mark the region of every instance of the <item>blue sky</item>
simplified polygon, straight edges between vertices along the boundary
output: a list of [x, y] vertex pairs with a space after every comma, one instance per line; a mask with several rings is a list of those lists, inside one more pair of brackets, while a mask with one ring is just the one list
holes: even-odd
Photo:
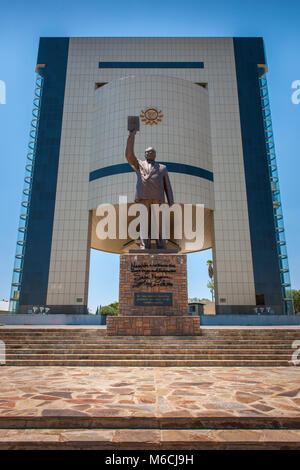
[[[0, 144], [1, 166], [0, 204], [1, 216], [0, 245], [0, 297], [8, 300], [14, 259], [15, 246], [30, 122], [34, 84], [34, 74], [39, 36], [264, 36], [266, 53], [269, 69], [269, 90], [271, 99], [273, 123], [278, 162], [292, 284], [294, 288], [300, 289], [299, 218], [299, 175], [300, 171], [299, 144], [300, 105], [292, 104], [291, 97], [292, 92], [291, 83], [300, 79], [299, 41], [300, 5], [298, 1], [281, 2], [249, 0], [239, 1], [181, 1], [171, 0], [144, 2], [134, 0], [130, 2], [118, 1], [64, 0], [40, 1], [32, 0], [28, 2], [18, 0], [0, 5], [0, 79], [6, 82], [6, 104], [0, 104], [0, 123], [1, 135]], [[90, 306], [103, 305], [118, 298], [118, 256], [94, 251], [91, 262]], [[212, 255], [207, 252], [189, 255], [189, 296], [209, 297], [206, 286], [207, 280], [206, 260]]]

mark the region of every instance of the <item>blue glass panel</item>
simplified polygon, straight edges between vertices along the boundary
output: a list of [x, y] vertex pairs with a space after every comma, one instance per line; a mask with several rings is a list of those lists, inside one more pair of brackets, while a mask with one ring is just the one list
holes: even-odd
[[[168, 172], [186, 174], [206, 179], [213, 182], [213, 173], [209, 171], [202, 168], [190, 165], [178, 163], [170, 162], [158, 162], [167, 166]], [[89, 181], [91, 181], [108, 176], [115, 175], [134, 171], [128, 163], [122, 163], [98, 169], [91, 172], [89, 176]]]
[[99, 61], [99, 68], [204, 68], [204, 62], [105, 62]]
[[35, 163], [27, 231], [26, 247], [24, 257], [24, 263], [20, 296], [20, 305], [45, 305], [47, 293], [50, 258], [57, 178], [61, 132], [64, 98], [69, 38], [40, 38], [37, 64], [46, 64], [43, 75], [44, 79], [43, 91], [40, 114], [40, 121], [37, 142]]
[[263, 43], [262, 38], [234, 38], [234, 46], [239, 103], [245, 174], [247, 194], [248, 210], [252, 252], [254, 278], [256, 294], [264, 294], [266, 305], [272, 305], [277, 307], [276, 313], [282, 313], [281, 281], [280, 276], [273, 213], [273, 205], [270, 185], [268, 164], [265, 141], [264, 126], [262, 114], [259, 81], [259, 70], [256, 64], [264, 64], [265, 60]]

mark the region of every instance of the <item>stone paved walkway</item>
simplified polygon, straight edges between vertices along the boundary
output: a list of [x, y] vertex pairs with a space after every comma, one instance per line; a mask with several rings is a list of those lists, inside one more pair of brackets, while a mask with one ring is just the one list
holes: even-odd
[[126, 367], [1, 367], [0, 371], [0, 421], [6, 418], [21, 417], [110, 417], [181, 418], [212, 417], [281, 417], [300, 418], [300, 367], [279, 367], [275, 368], [257, 367], [232, 368], [228, 367], [201, 368], [193, 367], [152, 368]]

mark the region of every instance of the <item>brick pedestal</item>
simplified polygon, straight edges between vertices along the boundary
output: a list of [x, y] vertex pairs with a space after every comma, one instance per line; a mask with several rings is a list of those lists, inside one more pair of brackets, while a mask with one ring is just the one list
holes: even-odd
[[185, 316], [180, 316], [157, 316], [109, 317], [107, 319], [107, 334], [115, 336], [139, 335], [144, 336], [171, 336], [200, 335], [200, 321], [199, 317]]
[[120, 256], [119, 305], [119, 313], [117, 317], [107, 317], [107, 334], [114, 335], [200, 335], [200, 318], [188, 316], [187, 270], [186, 255], [159, 253], [142, 253], [138, 254], [125, 254]]

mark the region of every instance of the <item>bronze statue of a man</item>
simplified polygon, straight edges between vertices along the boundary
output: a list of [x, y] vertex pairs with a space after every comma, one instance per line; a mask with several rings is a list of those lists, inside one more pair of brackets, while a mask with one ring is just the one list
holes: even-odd
[[[145, 160], [141, 160], [137, 159], [134, 153], [134, 143], [136, 130], [131, 130], [127, 141], [126, 152], [126, 157], [128, 162], [135, 171], [137, 175], [137, 182], [136, 187], [135, 202], [141, 203], [146, 206], [148, 215], [148, 238], [144, 239], [140, 238], [140, 249], [151, 249], [151, 204], [160, 204], [165, 202], [165, 193], [170, 207], [174, 202], [172, 189], [166, 166], [162, 164], [155, 162], [156, 152], [154, 148], [150, 147], [145, 150]], [[159, 225], [159, 237], [156, 241], [156, 247], [159, 249], [167, 249], [166, 242], [162, 237], [162, 225], [161, 218], [160, 216]]]

